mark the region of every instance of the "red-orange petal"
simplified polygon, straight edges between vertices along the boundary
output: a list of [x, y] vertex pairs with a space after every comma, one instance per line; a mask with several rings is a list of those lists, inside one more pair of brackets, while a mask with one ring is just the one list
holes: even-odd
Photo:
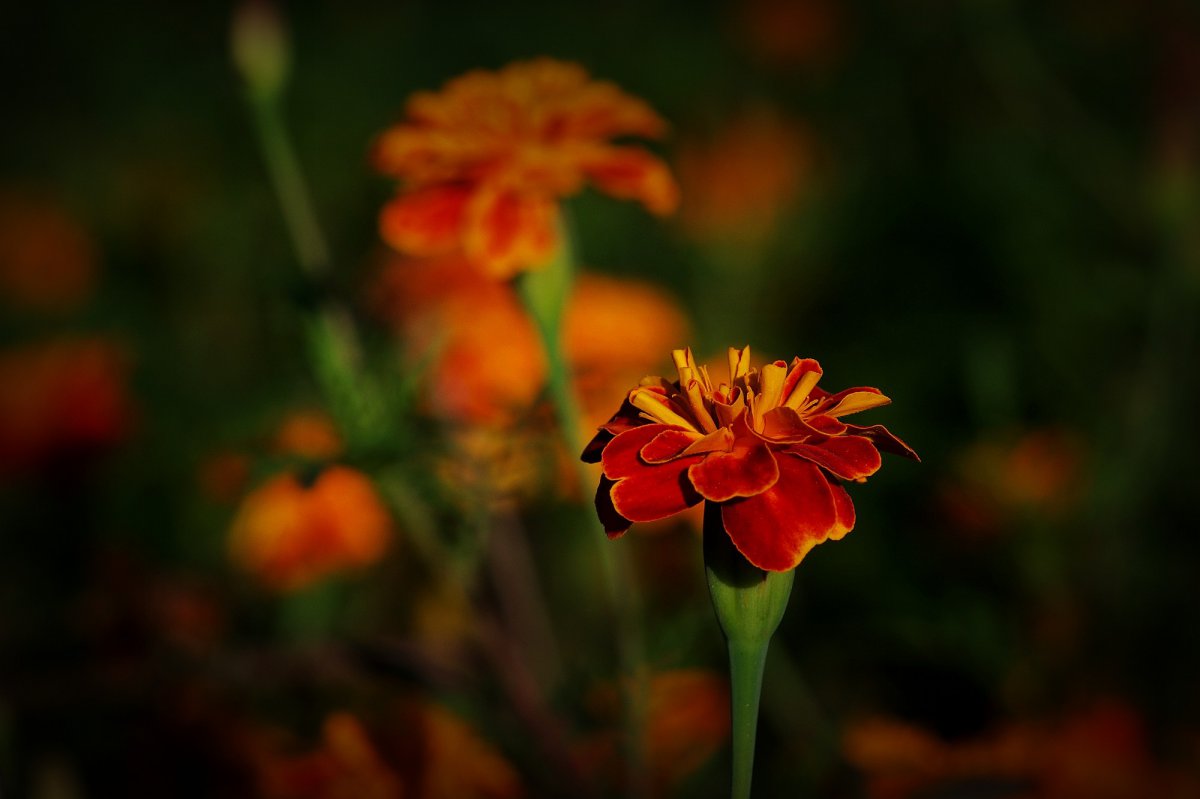
[[740, 440], [731, 452], [711, 452], [688, 470], [688, 477], [695, 489], [706, 499], [717, 502], [722, 502], [739, 497], [750, 497], [761, 494], [775, 485], [780, 476], [777, 459], [765, 443], [753, 437]]
[[676, 428], [663, 431], [645, 445], [639, 453], [642, 461], [648, 464], [659, 464], [667, 462], [681, 456], [688, 447], [700, 438], [699, 434]]
[[905, 442], [893, 434], [884, 425], [876, 425], [865, 427], [847, 424], [846, 428], [849, 433], [869, 439], [882, 451], [906, 457], [919, 462], [920, 458], [914, 450]]
[[616, 483], [602, 475], [595, 498], [595, 505], [599, 519], [604, 527], [605, 532], [610, 539], [618, 538], [626, 532], [632, 524], [630, 520], [624, 517], [616, 510], [611, 497], [611, 492]]
[[829, 538], [835, 540], [841, 539], [844, 535], [853, 529], [856, 521], [856, 512], [850, 497], [845, 488], [836, 481], [830, 481], [829, 486], [835, 509], [836, 523], [834, 529], [830, 531]]
[[441, 184], [420, 189], [400, 195], [383, 207], [380, 216], [380, 232], [383, 239], [396, 250], [419, 257], [426, 257], [447, 254], [460, 246], [465, 210], [472, 193], [471, 187], [465, 184]]
[[582, 159], [581, 168], [600, 190], [620, 199], [633, 199], [639, 201], [652, 213], [663, 215], [671, 213], [677, 208], [679, 200], [678, 186], [664, 163], [646, 150], [636, 147], [626, 146], [622, 147], [602, 146], [597, 148]]
[[840, 436], [804, 443], [791, 444], [786, 451], [815, 463], [838, 477], [849, 480], [861, 480], [875, 473], [881, 467], [881, 459], [878, 451], [872, 442], [866, 438], [855, 436]]
[[617, 480], [638, 474], [650, 467], [640, 460], [639, 453], [650, 441], [664, 431], [680, 429], [668, 425], [660, 424], [646, 424], [623, 432], [614, 437], [603, 450], [601, 457], [604, 475], [610, 479]]
[[695, 490], [687, 479], [686, 470], [697, 461], [697, 457], [680, 458], [672, 462], [650, 467], [643, 466], [635, 475], [617, 481], [610, 494], [612, 505], [620, 516], [633, 522], [643, 522], [654, 521], [671, 516], [699, 503], [703, 499]]
[[752, 564], [764, 570], [785, 571], [794, 568], [812, 548], [839, 530], [839, 508], [835, 503], [829, 481], [816, 465], [798, 458], [783, 457], [778, 459], [779, 479], [772, 488], [754, 497], [732, 500], [721, 505], [724, 526], [735, 546]]
[[466, 210], [463, 244], [468, 258], [482, 266], [486, 272], [498, 279], [508, 279], [524, 269], [538, 267], [549, 259], [558, 243], [554, 220], [555, 208], [553, 201], [538, 195], [524, 195], [500, 189], [487, 188], [478, 192]]

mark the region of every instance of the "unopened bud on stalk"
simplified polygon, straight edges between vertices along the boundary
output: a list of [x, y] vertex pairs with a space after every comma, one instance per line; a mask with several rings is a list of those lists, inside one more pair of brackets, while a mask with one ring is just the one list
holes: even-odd
[[266, 0], [248, 0], [234, 11], [231, 39], [232, 58], [252, 94], [258, 97], [265, 97], [277, 94], [285, 83], [290, 68], [290, 45], [286, 29], [276, 6]]

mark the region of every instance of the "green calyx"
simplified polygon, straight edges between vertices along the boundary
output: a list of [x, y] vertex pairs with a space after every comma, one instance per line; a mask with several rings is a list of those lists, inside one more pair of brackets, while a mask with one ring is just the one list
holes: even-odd
[[764, 667], [769, 643], [785, 612], [794, 579], [794, 571], [772, 572], [762, 570], [752, 564], [736, 549], [725, 530], [719, 505], [710, 502], [705, 505], [703, 544], [707, 578], [715, 612], [728, 643], [729, 652], [732, 722], [732, 798], [749, 799], [754, 757], [758, 715]]
[[777, 628], [786, 610], [794, 578], [794, 570], [783, 572], [764, 571], [750, 563], [734, 546], [723, 526], [719, 505], [709, 502], [705, 508], [703, 538], [704, 557], [709, 588], [717, 618], [728, 641], [739, 646], [756, 643], [767, 644]]

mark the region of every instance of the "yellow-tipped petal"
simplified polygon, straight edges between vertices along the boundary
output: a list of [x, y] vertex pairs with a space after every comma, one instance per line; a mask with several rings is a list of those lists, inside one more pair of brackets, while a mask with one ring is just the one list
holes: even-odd
[[653, 420], [664, 424], [680, 426], [695, 432], [700, 432], [692, 422], [674, 410], [670, 399], [652, 390], [636, 389], [631, 392], [629, 399], [632, 404]]
[[785, 400], [783, 404], [787, 407], [797, 409], [803, 406], [809, 395], [820, 379], [822, 372], [818, 370], [806, 372], [802, 375], [790, 394]]
[[786, 362], [776, 361], [773, 363], [764, 365], [760, 372], [760, 394], [757, 405], [762, 414], [778, 406], [787, 372]]
[[691, 378], [685, 385], [685, 396], [692, 414], [705, 433], [710, 433], [718, 428], [705, 406], [702, 388], [698, 381]]
[[729, 348], [728, 353], [728, 358], [731, 384], [735, 384], [738, 379], [745, 376], [749, 373], [750, 365], [750, 348], [748, 345], [740, 350], [736, 348]]
[[825, 415], [836, 418], [854, 413], [889, 404], [891, 400], [885, 395], [871, 391], [858, 391], [849, 394], [831, 409], [824, 411]]

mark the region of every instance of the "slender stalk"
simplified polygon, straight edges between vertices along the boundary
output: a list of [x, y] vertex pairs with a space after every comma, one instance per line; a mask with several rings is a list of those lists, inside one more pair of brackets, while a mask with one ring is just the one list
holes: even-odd
[[[564, 441], [575, 463], [577, 480], [583, 497], [590, 497], [595, 491], [594, 475], [577, 459], [585, 444], [581, 437], [582, 416], [562, 342], [562, 321], [576, 266], [569, 228], [559, 219], [559, 246], [552, 260], [537, 270], [523, 274], [517, 283], [517, 289], [541, 336], [548, 365], [548, 391]], [[594, 516], [589, 516], [587, 534], [592, 540], [608, 600], [614, 614], [617, 653], [621, 671], [629, 680], [625, 698], [625, 723], [629, 796], [646, 796], [649, 789], [644, 760], [644, 732], [646, 707], [648, 699], [648, 678], [643, 667], [644, 658], [640, 618], [641, 602], [623, 549], [610, 546]]]
[[770, 572], [759, 569], [747, 561], [733, 545], [724, 529], [719, 506], [714, 503], [705, 503], [703, 544], [707, 578], [715, 613], [727, 640], [730, 662], [732, 725], [732, 768], [731, 799], [749, 799], [750, 793], [763, 674], [769, 643], [785, 612], [794, 579], [794, 571]]
[[762, 683], [769, 641], [729, 642], [730, 678], [732, 710], [732, 799], [750, 799], [751, 788]]
[[273, 186], [300, 265], [309, 278], [317, 278], [328, 270], [330, 263], [329, 249], [319, 223], [299, 162], [283, 121], [279, 95], [248, 93], [250, 108]]

